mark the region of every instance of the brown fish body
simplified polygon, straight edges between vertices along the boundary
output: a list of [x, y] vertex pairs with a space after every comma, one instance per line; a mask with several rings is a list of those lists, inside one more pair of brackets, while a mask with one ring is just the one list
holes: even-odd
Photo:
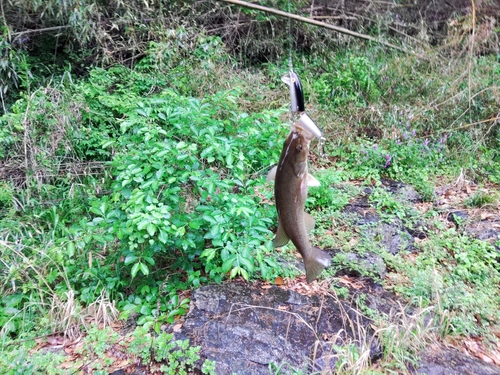
[[331, 257], [326, 252], [311, 246], [308, 236], [309, 231], [314, 227], [314, 219], [304, 211], [308, 188], [307, 183], [307, 160], [309, 149], [310, 138], [298, 131], [292, 131], [285, 141], [276, 171], [275, 182], [275, 198], [279, 223], [277, 232], [273, 243], [275, 248], [284, 246], [290, 239], [302, 256], [305, 265], [307, 281], [312, 282], [324, 268], [330, 264]]

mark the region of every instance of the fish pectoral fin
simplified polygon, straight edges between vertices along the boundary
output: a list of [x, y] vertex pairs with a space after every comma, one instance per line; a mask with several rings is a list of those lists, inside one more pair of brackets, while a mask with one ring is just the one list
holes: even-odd
[[266, 182], [270, 182], [275, 181], [276, 174], [277, 168], [277, 166], [274, 166], [274, 167], [270, 169], [268, 173], [266, 178]]
[[315, 225], [315, 220], [311, 215], [306, 212], [304, 212], [304, 221], [307, 232], [309, 234], [314, 227]]
[[289, 238], [283, 229], [283, 226], [280, 224], [278, 224], [278, 228], [274, 238], [273, 241], [273, 247], [275, 248], [284, 246], [289, 242]]
[[308, 283], [313, 282], [323, 270], [330, 265], [331, 261], [331, 256], [326, 252], [316, 247], [312, 247], [310, 253], [304, 261], [306, 272], [306, 278]]
[[317, 187], [321, 185], [319, 181], [314, 177], [308, 173], [307, 176], [307, 186], [310, 187]]

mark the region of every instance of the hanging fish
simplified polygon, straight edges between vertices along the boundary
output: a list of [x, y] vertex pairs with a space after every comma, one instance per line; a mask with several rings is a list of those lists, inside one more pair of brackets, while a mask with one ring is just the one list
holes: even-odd
[[311, 246], [308, 236], [315, 223], [313, 217], [304, 211], [308, 188], [307, 158], [308, 158], [310, 140], [301, 132], [291, 132], [285, 141], [275, 175], [275, 199], [278, 215], [278, 228], [273, 243], [274, 247], [280, 247], [286, 245], [290, 239], [301, 254], [305, 265], [307, 282], [310, 283], [315, 280], [322, 270], [330, 265], [331, 258], [329, 254], [318, 248]]

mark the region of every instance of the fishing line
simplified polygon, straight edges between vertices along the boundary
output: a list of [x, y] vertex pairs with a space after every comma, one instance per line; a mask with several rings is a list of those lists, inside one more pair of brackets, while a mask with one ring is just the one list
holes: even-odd
[[289, 54], [288, 59], [288, 69], [289, 67], [288, 79], [283, 81], [289, 85], [290, 89], [290, 97], [291, 101], [290, 112], [290, 126], [293, 130], [296, 121], [299, 121], [303, 125], [305, 125], [308, 131], [311, 131], [318, 140], [318, 153], [322, 158], [326, 155], [324, 151], [326, 140], [322, 133], [316, 125], [305, 112], [304, 99], [302, 87], [300, 80], [293, 69], [293, 53], [292, 49], [294, 42], [292, 33], [291, 0], [287, 0], [288, 26], [288, 50]]
[[[288, 18], [288, 40], [289, 46], [288, 44], [289, 53], [288, 64], [290, 75], [290, 84], [292, 79], [291, 73], [293, 70], [292, 48], [293, 39], [292, 34], [292, 20], [290, 16]], [[295, 119], [295, 115], [292, 107], [290, 105], [290, 120], [292, 126]], [[291, 14], [291, 0], [288, 0], [287, 5], [287, 10], [288, 14]]]

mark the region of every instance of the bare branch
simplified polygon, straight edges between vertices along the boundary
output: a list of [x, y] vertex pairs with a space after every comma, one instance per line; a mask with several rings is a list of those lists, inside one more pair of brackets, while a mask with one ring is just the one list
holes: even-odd
[[286, 12], [272, 8], [270, 8], [240, 0], [218, 0], [224, 2], [242, 6], [253, 9], [255, 9], [269, 13], [278, 15], [284, 17], [286, 17], [307, 23], [326, 28], [345, 34], [358, 38], [368, 40], [405, 53], [409, 53], [414, 54], [414, 52], [406, 50], [400, 47], [384, 41], [375, 38], [365, 34], [358, 33], [345, 28], [340, 27], [323, 22], [319, 21], [309, 18]]

